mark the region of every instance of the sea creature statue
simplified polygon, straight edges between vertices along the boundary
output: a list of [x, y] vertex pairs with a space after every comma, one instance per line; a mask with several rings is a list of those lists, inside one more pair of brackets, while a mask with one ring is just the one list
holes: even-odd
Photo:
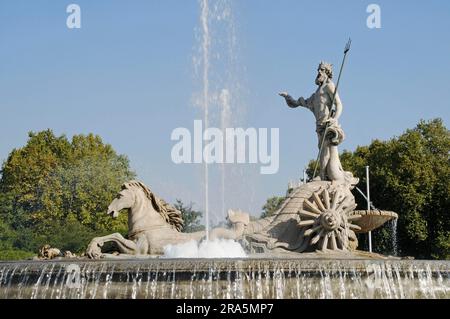
[[357, 245], [356, 231], [361, 229], [358, 225], [351, 223], [361, 216], [352, 214], [356, 206], [353, 196], [346, 184], [334, 185], [330, 182], [320, 181], [314, 181], [296, 188], [291, 192], [278, 210], [273, 215], [259, 220], [244, 222], [249, 219], [246, 213], [229, 210], [229, 219], [235, 221], [232, 229], [228, 230], [221, 228], [211, 230], [211, 238], [223, 238], [239, 240], [246, 246], [247, 250], [253, 253], [282, 252], [305, 252], [317, 250], [337, 250], [346, 251], [356, 249]]
[[160, 198], [155, 195], [146, 185], [138, 181], [131, 181], [123, 184], [120, 191], [108, 207], [107, 213], [114, 218], [118, 217], [120, 211], [128, 209], [128, 238], [124, 238], [121, 234], [117, 233], [92, 239], [86, 251], [86, 255], [91, 258], [113, 257], [115, 256], [102, 252], [102, 246], [107, 242], [114, 242], [116, 245], [121, 255], [159, 255], [163, 254], [163, 249], [165, 245], [182, 243], [191, 240], [199, 240], [205, 236], [205, 232], [185, 233], [180, 232], [183, 226], [183, 220], [180, 212]]
[[283, 253], [324, 252], [350, 252], [356, 250], [358, 245], [356, 234], [365, 233], [379, 227], [389, 220], [399, 217], [394, 212], [380, 211], [357, 211], [354, 197], [351, 192], [352, 186], [345, 183], [335, 183], [327, 181], [314, 181], [302, 185], [292, 190], [280, 207], [273, 215], [262, 219], [250, 221], [249, 214], [239, 211], [228, 210], [228, 218], [232, 224], [231, 229], [215, 228], [210, 233], [210, 239], [221, 238], [239, 240], [249, 253]]
[[37, 258], [40, 259], [47, 260], [54, 259], [58, 257], [62, 257], [63, 255], [59, 249], [57, 248], [52, 248], [49, 244], [45, 244], [44, 246], [39, 249], [39, 252]]

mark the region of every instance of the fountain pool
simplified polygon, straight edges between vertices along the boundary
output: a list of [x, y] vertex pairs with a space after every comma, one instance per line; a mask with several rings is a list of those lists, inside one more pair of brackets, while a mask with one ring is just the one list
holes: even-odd
[[125, 260], [104, 260], [100, 261], [76, 260], [0, 262], [0, 298], [13, 299], [65, 299], [104, 299], [116, 298], [157, 299], [161, 298], [174, 299], [210, 298], [231, 299], [301, 299], [320, 298], [324, 299], [385, 298], [389, 299], [420, 298], [450, 298], [450, 261], [442, 261], [354, 259], [328, 259], [304, 256], [299, 258], [197, 259], [164, 259], [160, 258]]

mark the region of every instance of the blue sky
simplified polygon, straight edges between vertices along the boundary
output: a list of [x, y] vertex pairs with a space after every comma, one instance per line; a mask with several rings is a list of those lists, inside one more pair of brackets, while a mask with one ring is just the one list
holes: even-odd
[[[193, 128], [193, 119], [202, 119], [202, 112], [192, 104], [193, 98], [201, 86], [192, 61], [198, 50], [199, 4], [196, 0], [122, 1], [0, 0], [0, 160], [4, 160], [12, 149], [26, 144], [27, 132], [52, 128], [56, 134], [71, 135], [91, 132], [99, 135], [119, 152], [128, 155], [138, 176], [157, 193], [170, 201], [180, 197], [184, 202], [194, 201], [201, 209], [203, 200], [201, 165], [174, 165], [169, 155], [174, 142], [170, 140], [171, 131], [177, 127]], [[342, 58], [342, 51], [349, 35], [353, 43], [340, 88], [344, 111], [340, 122], [348, 137], [340, 148], [353, 150], [359, 145], [367, 145], [374, 139], [387, 139], [415, 126], [420, 119], [442, 118], [448, 127], [450, 116], [450, 1], [370, 1], [229, 0], [237, 42], [231, 53], [220, 52], [224, 45], [217, 45], [214, 53], [233, 56], [233, 74], [225, 81], [230, 72], [225, 58], [213, 62], [211, 81], [215, 89], [227, 84], [239, 88], [239, 102], [234, 107], [235, 122], [245, 127], [280, 128], [280, 171], [274, 175], [258, 175], [259, 166], [235, 166], [228, 172], [225, 190], [225, 208], [242, 208], [258, 215], [267, 197], [285, 192], [288, 181], [299, 176], [306, 163], [318, 153], [313, 116], [307, 109], [289, 109], [276, 93], [285, 90], [295, 96], [308, 96], [315, 90], [314, 79], [319, 60], [326, 60], [338, 66]], [[81, 6], [82, 29], [71, 30], [66, 27], [66, 8], [71, 2]], [[367, 7], [371, 2], [381, 6], [382, 29], [369, 29], [366, 25]], [[221, 210], [218, 172], [211, 176], [212, 210]], [[210, 0], [212, 7], [218, 1]]]

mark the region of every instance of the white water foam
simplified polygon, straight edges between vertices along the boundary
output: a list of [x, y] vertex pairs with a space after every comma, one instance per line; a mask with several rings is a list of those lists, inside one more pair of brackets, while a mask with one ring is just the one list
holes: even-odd
[[193, 240], [188, 242], [176, 245], [168, 245], [164, 247], [164, 254], [163, 258], [245, 258], [246, 254], [240, 244], [234, 240], [224, 239], [214, 239], [216, 240], [203, 241], [199, 243]]

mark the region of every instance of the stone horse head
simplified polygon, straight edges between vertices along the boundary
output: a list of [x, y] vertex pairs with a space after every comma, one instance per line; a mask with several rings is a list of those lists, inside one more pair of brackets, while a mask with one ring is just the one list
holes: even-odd
[[[144, 225], [136, 225], [137, 221], [136, 219], [145, 219], [147, 225], [150, 222], [151, 226], [158, 225], [165, 226], [170, 225], [174, 230], [181, 231], [183, 227], [183, 221], [181, 212], [176, 209], [157, 196], [145, 185], [141, 182], [133, 180], [125, 183], [121, 186], [121, 190], [117, 194], [115, 198], [108, 207], [107, 214], [112, 216], [113, 218], [117, 218], [121, 210], [128, 209], [129, 219], [135, 223], [129, 224], [129, 234], [137, 230], [134, 228], [137, 226], [142, 229]], [[149, 217], [152, 217], [151, 221]]]

